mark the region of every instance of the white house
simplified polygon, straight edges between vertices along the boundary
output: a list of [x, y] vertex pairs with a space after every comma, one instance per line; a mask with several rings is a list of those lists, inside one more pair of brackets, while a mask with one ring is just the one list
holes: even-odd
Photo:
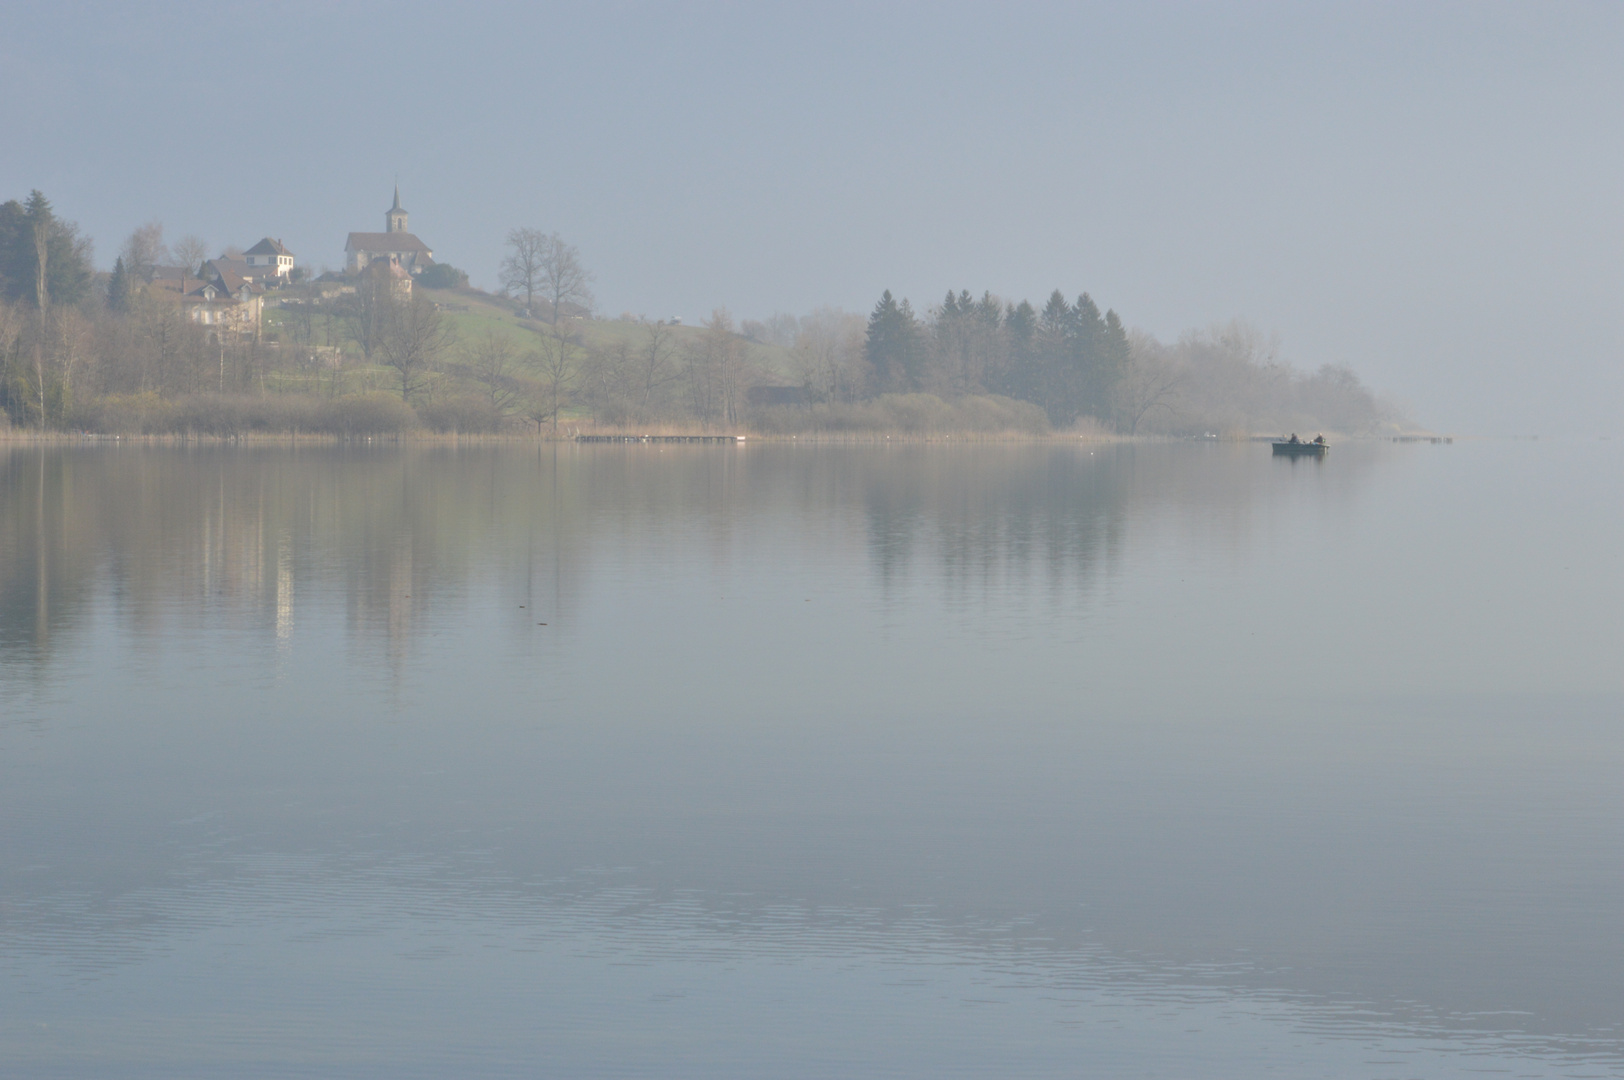
[[279, 240], [266, 237], [245, 252], [244, 259], [250, 268], [254, 268], [264, 277], [274, 276], [285, 280], [290, 274], [294, 265], [294, 255]]

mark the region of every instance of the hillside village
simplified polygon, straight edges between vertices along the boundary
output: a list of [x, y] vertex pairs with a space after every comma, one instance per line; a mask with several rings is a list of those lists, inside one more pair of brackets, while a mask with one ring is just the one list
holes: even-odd
[[[143, 270], [148, 286], [176, 297], [190, 321], [220, 334], [258, 338], [264, 329], [267, 294], [309, 281], [293, 252], [278, 238], [264, 237], [238, 255], [223, 254], [196, 267], [156, 264]], [[314, 298], [329, 298], [355, 292], [357, 282], [367, 278], [387, 281], [400, 299], [409, 298], [416, 278], [435, 266], [432, 249], [409, 230], [409, 214], [401, 205], [397, 185], [392, 206], [386, 212], [383, 232], [350, 232], [345, 243], [345, 271], [341, 274], [327, 273], [315, 280]]]
[[509, 230], [499, 294], [476, 289], [413, 231], [397, 187], [379, 230], [347, 233], [342, 270], [314, 273], [276, 236], [208, 258], [194, 237], [166, 246], [156, 221], [135, 229], [107, 273], [95, 271], [89, 242], [37, 191], [0, 207], [0, 426], [105, 432], [404, 431], [551, 433], [658, 428], [790, 435], [803, 432], [1201, 434], [1303, 429], [1360, 434], [1393, 428], [1400, 418], [1342, 366], [1302, 372], [1279, 360], [1277, 342], [1243, 323], [1220, 326], [1169, 345], [1130, 331], [1114, 311], [1055, 290], [1042, 306], [961, 290], [919, 311], [887, 290], [867, 316], [831, 308], [739, 324], [721, 307], [695, 327], [679, 319], [593, 318], [592, 274], [572, 244], [533, 227]]

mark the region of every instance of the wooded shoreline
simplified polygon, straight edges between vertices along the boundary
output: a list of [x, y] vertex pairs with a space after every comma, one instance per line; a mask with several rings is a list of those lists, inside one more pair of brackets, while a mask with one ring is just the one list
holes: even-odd
[[[303, 433], [338, 439], [484, 435], [560, 438], [579, 430], [738, 432], [793, 441], [1146, 435], [1206, 437], [1274, 429], [1391, 436], [1409, 427], [1402, 405], [1376, 395], [1345, 365], [1302, 370], [1282, 359], [1278, 340], [1238, 320], [1162, 343], [1081, 292], [1070, 298], [1057, 289], [1041, 304], [961, 289], [920, 310], [886, 290], [868, 316], [836, 309], [738, 322], [722, 307], [694, 326], [679, 318], [595, 317], [585, 282], [592, 278], [573, 246], [533, 229], [513, 230], [507, 270], [530, 241], [553, 254], [525, 262], [530, 277], [504, 272], [504, 294], [484, 293], [442, 264], [416, 275], [380, 264], [312, 278], [300, 266], [230, 282], [231, 252], [194, 267], [195, 243], [166, 248], [156, 221], [134, 230], [107, 275], [94, 270], [88, 241], [36, 190], [26, 202], [0, 203], [0, 425], [74, 433], [237, 439]], [[580, 288], [540, 288], [562, 274]]]

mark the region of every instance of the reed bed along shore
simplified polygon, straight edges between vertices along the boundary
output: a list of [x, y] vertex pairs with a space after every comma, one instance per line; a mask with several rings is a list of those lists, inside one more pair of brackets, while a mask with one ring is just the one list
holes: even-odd
[[[1163, 444], [1196, 442], [1237, 443], [1271, 441], [1280, 437], [1277, 433], [1235, 432], [1210, 436], [1127, 435], [1096, 430], [1049, 432], [820, 432], [790, 435], [747, 431], [678, 431], [661, 428], [625, 431], [560, 429], [556, 436], [551, 432], [460, 433], [415, 429], [389, 433], [357, 434], [300, 431], [231, 433], [187, 432], [120, 434], [67, 431], [44, 431], [14, 427], [0, 430], [0, 444], [62, 446], [255, 446], [511, 446], [580, 445], [667, 448], [685, 443], [669, 441], [702, 436], [713, 445], [728, 445], [723, 438], [736, 439], [732, 446], [863, 446], [935, 444], [952, 445], [1032, 444], [1057, 445]], [[1407, 432], [1401, 435], [1355, 436], [1327, 433], [1333, 443], [1362, 441], [1451, 442], [1460, 437], [1427, 432]]]
[[584, 444], [638, 446], [647, 440], [669, 446], [672, 439], [702, 437], [720, 442], [724, 438], [736, 439], [736, 445], [866, 445], [889, 443], [996, 443], [1155, 442], [1178, 441], [1160, 437], [1136, 437], [1101, 434], [1011, 432], [1007, 433], [839, 433], [788, 435], [717, 431], [694, 433], [657, 430], [626, 432], [593, 432], [599, 438], [581, 439], [577, 433], [467, 433], [412, 430], [393, 433], [358, 435], [292, 431], [285, 432], [112, 434], [14, 429], [0, 432], [0, 442], [14, 444], [79, 445], [83, 444], [152, 445], [223, 444], [237, 445], [400, 444], [431, 445], [511, 445]]

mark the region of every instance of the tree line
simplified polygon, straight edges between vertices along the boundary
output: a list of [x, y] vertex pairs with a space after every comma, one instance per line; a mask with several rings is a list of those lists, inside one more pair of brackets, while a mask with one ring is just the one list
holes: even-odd
[[943, 396], [994, 394], [1039, 405], [1055, 427], [1067, 427], [1086, 415], [1109, 423], [1114, 412], [1116, 388], [1131, 362], [1127, 333], [1115, 311], [1102, 312], [1086, 292], [1071, 302], [1057, 289], [1039, 311], [1029, 302], [1007, 303], [986, 292], [977, 300], [967, 291], [951, 292], [923, 318], [916, 316], [907, 300], [899, 302], [886, 290], [868, 318], [864, 339], [868, 381], [872, 390], [888, 392], [924, 391]]
[[[645, 321], [641, 340], [587, 356], [580, 397], [596, 418], [607, 423], [668, 419], [728, 423], [778, 407], [831, 411], [879, 399], [924, 395], [948, 401], [992, 395], [1038, 405], [1051, 426], [1064, 427], [1087, 415], [1111, 419], [1115, 389], [1131, 362], [1128, 336], [1115, 312], [1102, 313], [1085, 292], [1074, 304], [1057, 291], [1040, 312], [1029, 303], [1008, 304], [988, 294], [952, 293], [923, 317], [886, 290], [867, 319], [825, 307], [803, 318], [777, 316], [769, 323], [747, 322], [739, 326], [721, 308], [702, 324], [699, 337], [682, 350], [675, 347], [672, 328]], [[760, 355], [759, 345], [774, 345], [783, 359], [772, 365]], [[750, 391], [773, 385], [781, 394], [751, 400]]]
[[[1282, 359], [1279, 341], [1240, 321], [1186, 334], [1169, 345], [1144, 332], [1129, 332], [1113, 309], [1103, 313], [1086, 291], [1072, 301], [1056, 289], [1040, 309], [1026, 301], [1009, 302], [985, 291], [979, 298], [962, 289], [921, 314], [886, 290], [866, 318], [825, 308], [800, 319], [783, 315], [742, 325], [746, 336], [790, 350], [792, 377], [799, 381], [810, 411], [826, 413], [826, 422], [878, 428], [924, 408], [939, 431], [974, 424], [975, 414], [1030, 431], [1030, 416], [1009, 408], [1015, 402], [1037, 407], [1050, 430], [1083, 423], [1096, 430], [1133, 435], [1224, 435], [1296, 429], [1362, 434], [1404, 426], [1403, 408], [1373, 394], [1347, 366], [1328, 364], [1306, 373]], [[962, 405], [970, 400], [983, 403], [972, 411]]]
[[[367, 432], [417, 426], [483, 431], [514, 423], [554, 426], [569, 402], [583, 350], [575, 326], [557, 318], [528, 344], [492, 332], [463, 339], [454, 322], [422, 287], [465, 287], [466, 274], [439, 263], [410, 283], [380, 263], [332, 288], [307, 283], [277, 290], [280, 324], [263, 332], [226, 333], [188, 317], [177, 289], [156, 287], [159, 274], [181, 271], [200, 284], [207, 248], [193, 236], [166, 245], [161, 224], [152, 221], [131, 232], [106, 275], [93, 271], [91, 243], [36, 190], [25, 200], [0, 203], [0, 425], [130, 431], [195, 430], [227, 434], [251, 428]], [[578, 252], [553, 235], [548, 255], [567, 280], [549, 294], [557, 302], [591, 302]]]
[[1041, 306], [952, 290], [922, 313], [886, 290], [866, 317], [831, 308], [739, 324], [721, 307], [696, 327], [648, 319], [592, 320], [592, 275], [577, 249], [556, 234], [529, 227], [510, 230], [499, 278], [521, 326], [461, 333], [457, 318], [422, 286], [465, 287], [466, 275], [443, 264], [409, 282], [381, 263], [339, 282], [308, 282], [276, 292], [277, 327], [266, 334], [226, 334], [190, 320], [174, 290], [153, 287], [166, 262], [200, 270], [207, 249], [191, 236], [167, 245], [156, 221], [133, 230], [106, 275], [93, 271], [91, 244], [37, 192], [0, 206], [0, 417], [13, 425], [104, 430], [393, 430], [422, 424], [443, 431], [559, 430], [568, 421], [629, 428], [663, 424], [769, 431], [858, 430], [1056, 430], [1078, 424], [1128, 434], [1202, 434], [1289, 427], [1354, 432], [1374, 430], [1397, 416], [1343, 367], [1324, 367], [1308, 375], [1281, 361], [1277, 343], [1240, 323], [1186, 336], [1169, 345], [1128, 329], [1084, 291], [1073, 300], [1057, 290]]

